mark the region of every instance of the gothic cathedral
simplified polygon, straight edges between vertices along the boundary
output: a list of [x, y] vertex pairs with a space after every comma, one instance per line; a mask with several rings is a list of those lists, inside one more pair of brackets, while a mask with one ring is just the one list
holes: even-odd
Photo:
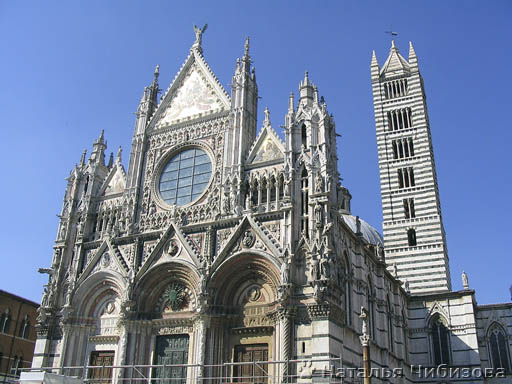
[[[334, 118], [307, 71], [296, 95], [290, 93], [282, 140], [273, 128], [268, 108], [261, 126], [257, 125], [258, 89], [247, 38], [242, 58], [237, 59], [229, 96], [203, 57], [202, 29], [195, 27], [196, 39], [185, 62], [165, 93], [159, 98], [158, 65], [152, 83], [144, 89], [137, 113], [128, 168], [122, 166], [121, 150], [105, 162], [106, 143], [103, 132], [69, 175], [51, 267], [43, 270], [49, 275], [38, 317], [38, 334], [33, 367], [52, 367], [67, 375], [81, 376], [84, 365], [122, 368], [90, 369], [87, 378], [123, 383], [132, 379], [175, 378], [175, 382], [328, 382], [334, 369], [362, 367], [364, 345], [368, 346], [372, 368], [401, 368], [405, 376], [394, 379], [373, 378], [373, 382], [420, 383], [410, 364], [434, 368], [438, 365], [501, 368], [510, 373], [512, 304], [479, 306], [464, 274], [464, 290], [452, 291], [424, 88], [413, 46], [406, 61], [394, 45], [381, 69], [374, 53], [371, 64], [383, 209], [383, 237], [364, 220], [351, 214], [349, 190], [340, 182]], [[344, 383], [354, 383], [361, 379], [346, 377]]]

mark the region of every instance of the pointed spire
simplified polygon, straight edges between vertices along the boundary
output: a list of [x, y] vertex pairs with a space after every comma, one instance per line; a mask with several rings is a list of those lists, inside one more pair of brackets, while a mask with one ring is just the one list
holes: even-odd
[[245, 41], [244, 48], [244, 59], [248, 59], [250, 58], [249, 54], [250, 44], [250, 40], [249, 36], [247, 36]]
[[112, 151], [110, 154], [109, 161], [107, 167], [110, 168], [112, 167], [113, 163], [114, 156]]
[[377, 66], [379, 65], [377, 59], [375, 50], [373, 50], [372, 53], [371, 66]]
[[377, 59], [375, 50], [374, 49], [372, 53], [371, 66], [370, 64], [371, 71], [371, 75], [372, 79], [376, 79], [378, 78], [380, 73], [380, 68]]
[[305, 71], [305, 77], [303, 82], [303, 86], [308, 86], [309, 84], [309, 78], [308, 71]]
[[294, 111], [294, 93], [292, 92], [290, 92], [289, 101], [288, 110], [289, 114], [290, 112], [293, 113]]
[[395, 42], [393, 39], [391, 42], [391, 46], [390, 50], [393, 51], [393, 50], [397, 51], [398, 50], [396, 46], [395, 47]]
[[122, 148], [123, 147], [119, 146], [116, 158], [116, 163], [121, 164], [122, 154]]
[[102, 129], [99, 137], [97, 141], [97, 143], [99, 143], [103, 144], [104, 142], [104, 130], [103, 131]]
[[318, 90], [317, 86], [314, 86], [313, 96], [315, 103], [319, 104], [319, 99]]
[[105, 159], [104, 152], [107, 147], [107, 145], [104, 139], [104, 130], [102, 130], [98, 139], [94, 141], [93, 145], [93, 149], [90, 156], [89, 161], [93, 163], [102, 164], [100, 165], [105, 165]]
[[303, 82], [302, 80], [299, 87], [300, 93], [300, 99], [307, 98], [314, 100], [313, 99], [314, 88], [314, 84], [309, 80], [309, 76], [308, 71], [305, 71], [305, 76]]
[[79, 165], [81, 167], [83, 167], [85, 163], [86, 153], [87, 153], [87, 149], [84, 149], [83, 153], [82, 153]]
[[409, 43], [409, 55], [408, 60], [411, 67], [417, 68], [418, 66], [418, 61], [413, 45], [411, 41]]

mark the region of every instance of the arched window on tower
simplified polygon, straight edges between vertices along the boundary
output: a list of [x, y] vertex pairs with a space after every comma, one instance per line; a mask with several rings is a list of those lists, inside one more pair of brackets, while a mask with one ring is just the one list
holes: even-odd
[[497, 369], [500, 368], [505, 370], [506, 372], [510, 372], [510, 361], [508, 343], [508, 339], [505, 331], [502, 326], [497, 323], [493, 323], [489, 329], [488, 334], [488, 345], [489, 353], [493, 369]]
[[407, 230], [408, 245], [411, 246], [416, 246], [417, 244], [416, 233], [415, 229], [411, 228]]
[[445, 364], [450, 365], [450, 334], [446, 322], [444, 318], [437, 314], [431, 319], [430, 326], [431, 340], [433, 356], [433, 363], [437, 365]]

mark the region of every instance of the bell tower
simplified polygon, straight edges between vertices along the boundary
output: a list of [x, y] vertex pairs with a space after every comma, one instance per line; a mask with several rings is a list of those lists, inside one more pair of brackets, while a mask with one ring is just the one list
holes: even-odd
[[397, 271], [399, 279], [408, 283], [412, 293], [421, 293], [451, 290], [449, 263], [444, 229], [442, 219], [438, 186], [423, 80], [419, 70], [417, 57], [411, 42], [408, 61], [402, 57], [393, 41], [390, 52], [385, 64], [380, 69], [374, 50], [371, 63], [371, 72], [379, 162], [383, 216], [383, 233], [387, 267]]

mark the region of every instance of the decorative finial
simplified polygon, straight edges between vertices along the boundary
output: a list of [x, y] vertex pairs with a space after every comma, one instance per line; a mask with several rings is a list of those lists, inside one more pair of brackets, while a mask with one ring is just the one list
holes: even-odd
[[196, 37], [196, 39], [193, 45], [193, 47], [201, 49], [202, 41], [202, 36], [205, 31], [206, 31], [208, 24], [206, 24], [201, 28], [200, 28], [195, 25], [194, 26], [194, 30]]
[[463, 271], [462, 274], [462, 281], [464, 291], [469, 289], [469, 285], [468, 278], [467, 274]]
[[294, 109], [294, 93], [292, 92], [290, 92], [289, 100], [289, 104], [288, 109], [289, 111], [293, 111]]
[[395, 42], [393, 39], [391, 43], [391, 48], [396, 48], [395, 43]]
[[159, 76], [159, 67], [160, 67], [158, 63], [155, 68], [154, 75], [154, 77], [155, 83], [158, 78]]
[[307, 86], [309, 83], [309, 78], [308, 71], [305, 71], [304, 86]]
[[113, 160], [114, 156], [112, 151], [110, 154], [109, 161], [107, 167], [110, 168], [111, 168], [113, 164]]
[[245, 41], [244, 50], [244, 57], [249, 57], [250, 40], [249, 36], [247, 36]]
[[83, 166], [85, 163], [85, 161], [87, 150], [88, 149], [84, 149], [84, 150], [81, 156], [80, 162], [80, 166]]

